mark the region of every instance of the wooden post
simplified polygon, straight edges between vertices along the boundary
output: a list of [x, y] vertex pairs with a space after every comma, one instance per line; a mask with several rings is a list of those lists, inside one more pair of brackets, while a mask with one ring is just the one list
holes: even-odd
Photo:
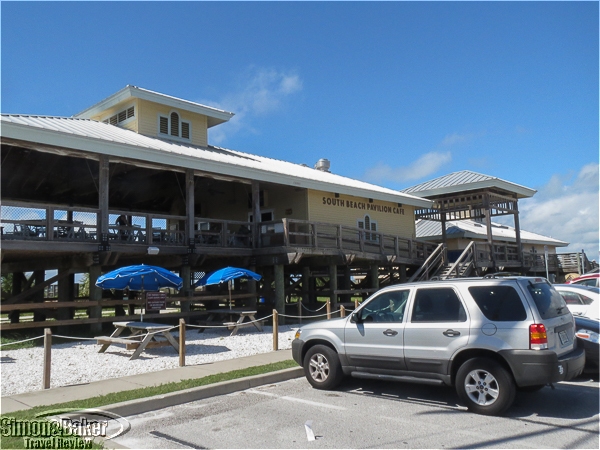
[[278, 313], [276, 309], [273, 309], [273, 350], [276, 351], [278, 350]]
[[50, 328], [44, 328], [44, 358], [43, 381], [43, 389], [50, 389], [51, 364], [51, 355], [52, 337], [52, 333]]
[[359, 298], [355, 298], [355, 302], [354, 300], [355, 305], [355, 309], [357, 309], [359, 304], [358, 299]]
[[340, 317], [345, 317], [346, 313], [345, 308], [342, 304], [340, 307]]
[[185, 344], [185, 334], [186, 332], [185, 321], [182, 317], [179, 320], [179, 366], [184, 368], [185, 364], [185, 351], [186, 353]]
[[297, 303], [297, 307], [298, 313], [297, 311], [299, 323], [302, 323], [302, 299], [303, 298], [299, 297]]
[[330, 320], [331, 318], [331, 304], [330, 299], [327, 299], [326, 307], [327, 315], [327, 320]]

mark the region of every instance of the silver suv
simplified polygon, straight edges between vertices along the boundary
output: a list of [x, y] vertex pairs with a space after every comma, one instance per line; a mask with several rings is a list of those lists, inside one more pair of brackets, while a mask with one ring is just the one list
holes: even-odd
[[366, 300], [348, 317], [308, 324], [299, 329], [292, 344], [293, 359], [303, 367], [308, 381], [317, 389], [334, 389], [345, 375], [366, 378], [429, 383], [455, 386], [458, 394], [472, 412], [489, 415], [501, 414], [512, 404], [517, 390], [535, 391], [548, 384], [574, 378], [582, 372], [585, 360], [584, 351], [576, 346], [574, 319], [560, 294], [543, 278], [521, 277], [462, 279], [401, 284], [382, 289]]

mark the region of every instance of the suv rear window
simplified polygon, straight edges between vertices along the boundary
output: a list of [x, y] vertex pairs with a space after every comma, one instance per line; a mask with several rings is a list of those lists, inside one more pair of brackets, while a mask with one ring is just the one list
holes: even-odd
[[544, 282], [536, 283], [528, 282], [527, 288], [535, 303], [542, 319], [549, 319], [569, 313], [569, 311], [563, 298], [550, 284]]
[[520, 298], [517, 291], [511, 286], [476, 286], [468, 288], [471, 295], [486, 318], [493, 321], [521, 321], [526, 319], [527, 315], [526, 311]]

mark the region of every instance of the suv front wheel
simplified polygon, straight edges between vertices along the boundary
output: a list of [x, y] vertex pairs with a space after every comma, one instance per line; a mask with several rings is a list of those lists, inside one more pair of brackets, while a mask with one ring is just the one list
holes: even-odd
[[339, 358], [336, 352], [328, 346], [322, 345], [316, 345], [309, 349], [305, 356], [303, 365], [306, 378], [314, 388], [327, 390], [334, 389], [341, 382], [343, 375]]
[[474, 358], [467, 361], [459, 368], [456, 378], [456, 389], [459, 396], [466, 404], [470, 411], [484, 415], [498, 415], [505, 411], [513, 403], [516, 392], [516, 387], [511, 375], [506, 369], [494, 360], [486, 358]]

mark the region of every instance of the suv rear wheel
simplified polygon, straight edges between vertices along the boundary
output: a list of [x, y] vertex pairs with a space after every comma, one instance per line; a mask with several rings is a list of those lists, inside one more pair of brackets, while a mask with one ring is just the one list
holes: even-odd
[[303, 365], [306, 378], [314, 388], [328, 390], [333, 389], [342, 382], [343, 374], [339, 358], [336, 352], [328, 346], [322, 345], [316, 345], [309, 349], [305, 356]]
[[511, 375], [507, 370], [494, 360], [486, 358], [474, 358], [465, 362], [458, 370], [456, 380], [456, 389], [459, 396], [466, 404], [470, 411], [484, 415], [498, 415], [505, 411], [513, 402], [516, 394], [516, 387]]

